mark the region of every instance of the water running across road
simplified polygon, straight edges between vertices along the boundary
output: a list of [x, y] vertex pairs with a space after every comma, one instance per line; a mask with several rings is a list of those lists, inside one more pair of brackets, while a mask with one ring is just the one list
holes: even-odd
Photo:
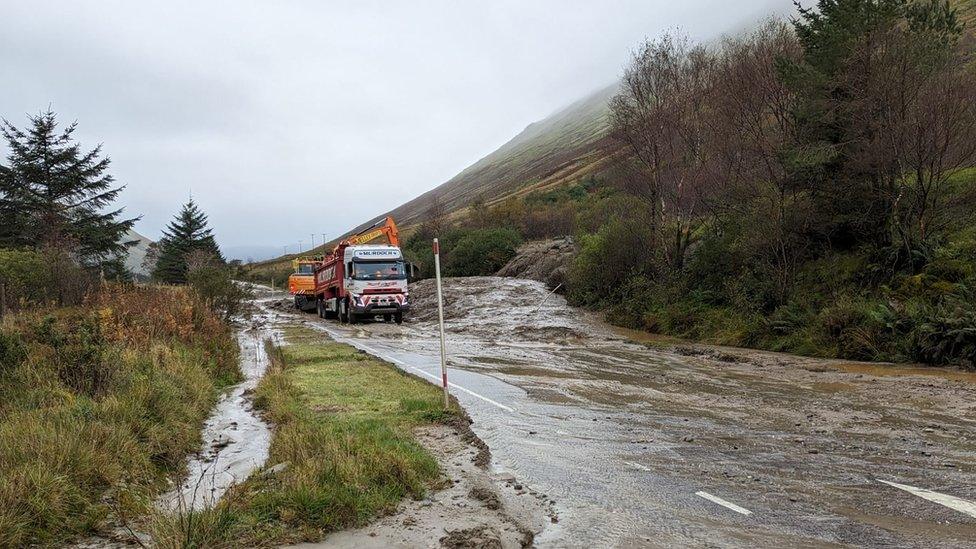
[[[840, 364], [775, 354], [694, 347], [658, 348], [626, 341], [612, 329], [554, 295], [538, 313], [533, 310], [547, 292], [539, 282], [491, 277], [446, 280], [445, 293], [452, 390], [475, 420], [474, 430], [492, 449], [495, 469], [510, 472], [555, 499], [561, 519], [536, 540], [540, 546], [704, 546], [836, 546], [954, 547], [976, 544], [976, 518], [938, 501], [976, 501], [976, 384], [972, 376], [955, 372], [945, 376], [892, 376], [843, 371]], [[421, 283], [410, 288], [417, 310], [416, 320], [400, 327], [382, 323], [342, 326], [307, 315], [297, 318], [414, 373], [438, 380], [439, 359], [430, 288]], [[895, 487], [891, 482], [947, 495], [925, 498]]]

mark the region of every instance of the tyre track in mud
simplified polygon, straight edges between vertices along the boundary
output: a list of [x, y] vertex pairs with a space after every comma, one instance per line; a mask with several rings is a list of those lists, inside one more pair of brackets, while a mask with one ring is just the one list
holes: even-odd
[[[626, 340], [619, 332], [553, 296], [540, 311], [533, 311], [547, 291], [539, 282], [491, 278], [447, 279], [445, 286], [450, 374], [455, 393], [475, 419], [474, 430], [491, 446], [496, 470], [510, 472], [556, 499], [561, 519], [536, 540], [542, 546], [614, 545], [619, 546], [717, 545], [955, 547], [976, 544], [976, 518], [881, 481], [933, 490], [970, 501], [976, 500], [976, 446], [974, 440], [976, 377], [964, 373], [849, 364], [752, 351], [691, 345], [649, 346]], [[429, 283], [411, 287], [416, 318], [401, 327], [379, 323], [344, 327], [305, 316], [304, 320], [401, 366], [439, 376], [438, 348]]]

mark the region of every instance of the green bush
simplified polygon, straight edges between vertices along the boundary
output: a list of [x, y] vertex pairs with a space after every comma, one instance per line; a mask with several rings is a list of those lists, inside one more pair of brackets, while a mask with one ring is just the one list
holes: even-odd
[[[609, 221], [594, 234], [583, 235], [580, 239], [580, 250], [570, 269], [569, 276], [569, 297], [573, 303], [585, 305], [615, 305], [626, 292], [627, 283], [635, 276], [644, 274], [649, 260], [648, 243], [652, 241], [651, 236], [641, 225], [630, 223], [615, 217]], [[646, 285], [638, 280], [631, 285], [635, 289], [646, 290]]]
[[201, 298], [212, 310], [222, 316], [226, 321], [242, 314], [251, 295], [249, 287], [234, 281], [232, 277], [233, 271], [230, 267], [216, 262], [191, 267], [188, 276], [188, 283]]
[[884, 360], [893, 357], [893, 340], [897, 337], [896, 326], [897, 318], [891, 307], [879, 301], [864, 300], [840, 299], [834, 304], [823, 309], [818, 318], [827, 338], [836, 346], [836, 356], [861, 360]]
[[514, 256], [521, 241], [519, 233], [513, 229], [492, 228], [494, 229], [478, 229], [462, 231], [451, 236], [450, 240], [454, 240], [448, 250], [443, 273], [448, 276], [479, 276], [492, 275], [507, 263]]
[[928, 316], [920, 321], [912, 330], [908, 339], [909, 351], [913, 359], [923, 362], [935, 364], [949, 364], [956, 363], [969, 368], [976, 367], [976, 306], [970, 301], [949, 304], [930, 311]]
[[0, 329], [0, 379], [7, 372], [11, 371], [21, 363], [27, 356], [26, 348], [19, 334], [11, 331]]
[[81, 303], [84, 297], [95, 285], [97, 279], [96, 274], [79, 266], [63, 251], [55, 249], [37, 250], [0, 248], [0, 285], [3, 285], [6, 306], [12, 311], [25, 307], [53, 303], [60, 305], [75, 305]]

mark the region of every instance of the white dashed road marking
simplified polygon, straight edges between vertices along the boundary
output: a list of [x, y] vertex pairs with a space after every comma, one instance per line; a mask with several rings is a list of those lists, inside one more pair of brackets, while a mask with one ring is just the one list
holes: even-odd
[[916, 496], [952, 509], [976, 518], [976, 503], [949, 495], [943, 494], [925, 489], [883, 480], [877, 479], [881, 483], [891, 486], [910, 493]]
[[652, 470], [648, 467], [638, 463], [629, 461], [625, 461], [624, 463], [638, 469], [649, 472]]
[[698, 491], [695, 495], [727, 508], [738, 513], [748, 516], [752, 514], [752, 511], [744, 508], [713, 495], [703, 491]]

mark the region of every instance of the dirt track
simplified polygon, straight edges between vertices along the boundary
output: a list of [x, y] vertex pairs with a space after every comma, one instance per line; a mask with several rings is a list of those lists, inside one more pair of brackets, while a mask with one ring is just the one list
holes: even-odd
[[[591, 545], [860, 546], [958, 547], [976, 544], [976, 506], [942, 496], [976, 500], [976, 413], [976, 375], [933, 369], [889, 368], [700, 346], [640, 344], [553, 296], [538, 312], [535, 308], [547, 292], [541, 283], [515, 279], [473, 278], [445, 281], [452, 389], [475, 420], [474, 430], [491, 446], [496, 473], [510, 472], [555, 499], [560, 518], [536, 540], [542, 546]], [[436, 378], [438, 363], [430, 285], [422, 282], [410, 288], [417, 313], [404, 327], [379, 323], [348, 327], [306, 316], [307, 321], [417, 373]], [[925, 500], [905, 486], [938, 491]]]

